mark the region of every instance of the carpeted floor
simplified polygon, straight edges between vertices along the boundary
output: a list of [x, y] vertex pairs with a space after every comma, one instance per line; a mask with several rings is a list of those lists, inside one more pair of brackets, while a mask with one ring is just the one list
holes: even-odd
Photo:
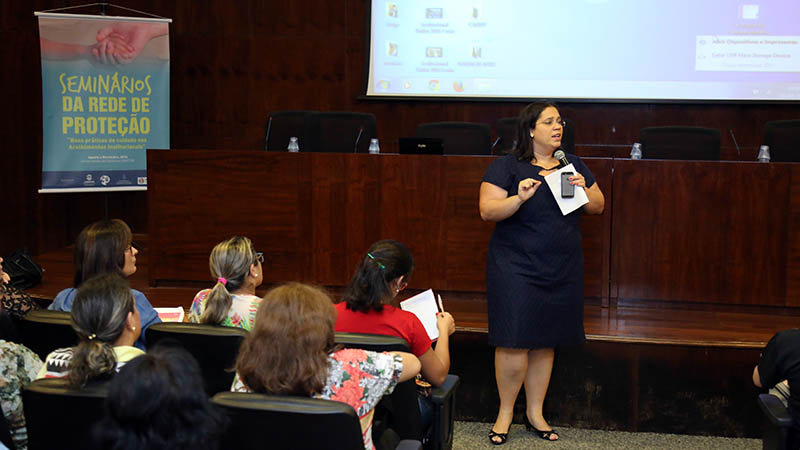
[[761, 440], [717, 437], [679, 435], [670, 434], [618, 432], [555, 427], [556, 430], [561, 432], [559, 442], [547, 442], [526, 431], [523, 425], [517, 424], [512, 425], [507, 442], [502, 446], [492, 446], [487, 437], [492, 424], [473, 422], [455, 422], [453, 450], [460, 450], [496, 448], [500, 450], [532, 449], [571, 450], [604, 449], [625, 450], [642, 449], [671, 450], [675, 449], [686, 450], [760, 450], [762, 445]]

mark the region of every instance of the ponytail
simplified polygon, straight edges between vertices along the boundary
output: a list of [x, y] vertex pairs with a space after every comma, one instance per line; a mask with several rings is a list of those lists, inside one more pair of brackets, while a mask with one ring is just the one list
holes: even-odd
[[251, 241], [247, 237], [235, 236], [216, 245], [209, 256], [209, 266], [212, 277], [218, 281], [207, 297], [200, 319], [200, 323], [219, 325], [226, 318], [233, 301], [231, 293], [236, 291], [243, 287], [250, 270], [250, 266], [257, 261], [256, 253], [253, 249]]
[[107, 274], [91, 278], [86, 281], [77, 289], [71, 313], [72, 326], [80, 340], [78, 345], [74, 348], [67, 380], [72, 387], [83, 387], [88, 381], [99, 378], [109, 377], [115, 373], [117, 360], [114, 351], [114, 345], [123, 333], [130, 313], [135, 311], [135, 302], [128, 283], [120, 274]]
[[393, 294], [390, 284], [392, 280], [401, 277], [409, 278], [414, 266], [413, 257], [407, 247], [400, 242], [392, 240], [383, 240], [374, 243], [362, 259], [345, 291], [344, 298], [348, 309], [361, 312], [382, 311], [383, 304], [392, 300]]

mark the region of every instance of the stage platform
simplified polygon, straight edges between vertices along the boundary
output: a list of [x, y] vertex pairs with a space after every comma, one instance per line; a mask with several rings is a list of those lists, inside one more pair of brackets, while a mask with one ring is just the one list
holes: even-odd
[[[788, 308], [642, 302], [621, 299], [604, 308], [597, 299], [587, 299], [584, 315], [587, 342], [583, 346], [558, 349], [546, 409], [552, 424], [591, 428], [751, 437], [760, 437], [760, 413], [754, 400], [758, 391], [752, 384], [751, 375], [761, 350], [773, 334], [779, 330], [796, 327], [800, 320], [800, 311]], [[451, 342], [452, 371], [463, 378], [458, 393], [458, 420], [494, 421], [498, 403], [494, 376], [493, 349], [489, 346], [485, 298], [481, 292], [441, 292], [445, 306], [454, 316], [458, 328]], [[195, 292], [212, 284], [148, 287], [147, 235], [136, 235], [134, 239], [143, 247], [137, 258], [137, 273], [131, 277], [132, 287], [143, 292], [154, 306], [181, 306], [188, 309]], [[62, 289], [72, 285], [72, 247], [39, 255], [35, 258], [45, 269], [43, 283], [27, 292], [46, 305]], [[521, 422], [524, 411], [524, 394], [520, 394], [514, 421]], [[341, 288], [333, 286], [330, 290], [335, 296]], [[263, 293], [269, 286], [262, 286], [258, 293]]]

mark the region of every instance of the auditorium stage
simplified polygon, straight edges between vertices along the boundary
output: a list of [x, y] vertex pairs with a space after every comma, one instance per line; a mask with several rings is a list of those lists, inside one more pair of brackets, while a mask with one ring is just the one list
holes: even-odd
[[[598, 300], [587, 298], [584, 315], [587, 342], [584, 346], [558, 349], [546, 409], [552, 424], [591, 428], [751, 437], [759, 437], [761, 414], [755, 402], [758, 390], [752, 386], [751, 375], [762, 348], [776, 331], [798, 326], [798, 311], [786, 308], [642, 302], [624, 300], [603, 308]], [[442, 292], [445, 306], [455, 317], [457, 330], [451, 341], [452, 373], [460, 375], [462, 380], [457, 399], [457, 419], [493, 422], [498, 403], [493, 370], [493, 352], [487, 341], [486, 303], [482, 293]], [[136, 235], [133, 239], [143, 247], [137, 257], [137, 273], [131, 277], [131, 286], [143, 292], [154, 306], [189, 306], [195, 292], [211, 283], [164, 287], [149, 287], [147, 235]], [[46, 305], [62, 288], [72, 285], [72, 246], [37, 256], [45, 271], [43, 284], [27, 291]], [[524, 396], [520, 395], [514, 420], [521, 423], [524, 412]], [[263, 293], [269, 286], [262, 286], [258, 293]], [[330, 290], [335, 295], [341, 287]]]

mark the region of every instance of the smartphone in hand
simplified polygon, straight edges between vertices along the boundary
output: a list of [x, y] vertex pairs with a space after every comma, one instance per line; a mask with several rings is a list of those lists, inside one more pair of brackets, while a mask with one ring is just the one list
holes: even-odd
[[570, 177], [574, 176], [574, 172], [565, 171], [561, 173], [561, 198], [574, 198], [575, 185], [571, 184]]

